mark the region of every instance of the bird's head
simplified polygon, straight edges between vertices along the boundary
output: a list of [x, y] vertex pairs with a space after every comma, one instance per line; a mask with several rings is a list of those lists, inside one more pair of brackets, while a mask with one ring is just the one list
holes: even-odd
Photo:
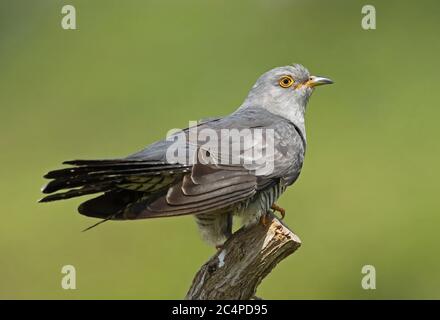
[[306, 68], [299, 64], [292, 65], [275, 68], [263, 74], [256, 82], [250, 91], [248, 96], [244, 102], [243, 107], [262, 107], [273, 113], [280, 115], [290, 120], [294, 120], [294, 118], [303, 117], [307, 103], [315, 87], [322, 85], [334, 83], [330, 79], [318, 76], [312, 76]]

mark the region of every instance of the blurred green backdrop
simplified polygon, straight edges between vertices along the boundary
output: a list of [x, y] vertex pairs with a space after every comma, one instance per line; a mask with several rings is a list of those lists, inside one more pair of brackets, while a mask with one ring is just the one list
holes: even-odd
[[[193, 219], [188, 217], [130, 222], [111, 222], [84, 234], [81, 230], [95, 222], [76, 213], [79, 200], [37, 205], [45, 171], [59, 167], [61, 161], [74, 158], [100, 158], [125, 156], [164, 136], [170, 128], [183, 127], [191, 120], [227, 114], [239, 105], [258, 76], [270, 68], [295, 62], [302, 63], [314, 73], [331, 77], [337, 84], [317, 89], [308, 108], [308, 152], [301, 178], [281, 199], [280, 204], [287, 209], [286, 223], [304, 240], [300, 250], [280, 264], [262, 283], [257, 294], [267, 299], [328, 298], [440, 298], [440, 284], [438, 166], [440, 158], [439, 143], [439, 38], [438, 1], [308, 1], [304, 0], [212, 1], [152, 1], [0, 0], [0, 135], [1, 151], [0, 298], [139, 298], [183, 298], [195, 272], [215, 251], [201, 242]], [[376, 5], [378, 30], [366, 31], [361, 28], [361, 8], [366, 3]], [[77, 290], [63, 290], [60, 285], [62, 265], [73, 264], [77, 271]], [[377, 272], [377, 290], [361, 289], [361, 267], [367, 264], [375, 265]], [[63, 30], [60, 26], [64, 4], [73, 4], [77, 11], [77, 30]]]

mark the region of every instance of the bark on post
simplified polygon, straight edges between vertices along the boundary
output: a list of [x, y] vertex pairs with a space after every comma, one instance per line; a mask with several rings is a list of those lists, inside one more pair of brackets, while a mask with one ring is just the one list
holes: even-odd
[[265, 226], [258, 224], [249, 228], [243, 228], [237, 231], [211, 259], [203, 265], [196, 275], [186, 296], [187, 300], [218, 300], [223, 299], [246, 300], [254, 297], [258, 286], [261, 282], [279, 262], [294, 252], [301, 244], [301, 240], [280, 221], [275, 216], [269, 215]]

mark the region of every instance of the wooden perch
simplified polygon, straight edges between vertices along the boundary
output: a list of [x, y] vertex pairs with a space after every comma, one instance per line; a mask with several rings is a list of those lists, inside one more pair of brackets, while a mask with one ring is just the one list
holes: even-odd
[[301, 240], [280, 221], [274, 215], [269, 215], [266, 220], [266, 225], [259, 224], [246, 228], [242, 228], [232, 235], [223, 246], [208, 262], [203, 265], [196, 275], [186, 296], [187, 300], [219, 300], [223, 299], [244, 300], [254, 298], [258, 286], [261, 282], [279, 262], [294, 252], [301, 244]]

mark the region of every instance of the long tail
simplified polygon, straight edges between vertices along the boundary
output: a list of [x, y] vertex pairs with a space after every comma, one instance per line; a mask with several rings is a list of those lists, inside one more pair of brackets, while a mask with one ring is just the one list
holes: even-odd
[[[47, 202], [72, 198], [90, 194], [112, 191], [112, 190], [119, 189], [143, 192], [151, 192], [156, 191], [172, 183], [179, 177], [190, 170], [188, 166], [177, 164], [172, 164], [161, 162], [121, 159], [113, 160], [79, 160], [67, 161], [63, 163], [73, 167], [51, 171], [43, 177], [52, 180], [41, 191], [46, 194], [51, 194], [41, 199], [40, 202]], [[60, 193], [53, 193], [61, 190], [68, 190]]]

